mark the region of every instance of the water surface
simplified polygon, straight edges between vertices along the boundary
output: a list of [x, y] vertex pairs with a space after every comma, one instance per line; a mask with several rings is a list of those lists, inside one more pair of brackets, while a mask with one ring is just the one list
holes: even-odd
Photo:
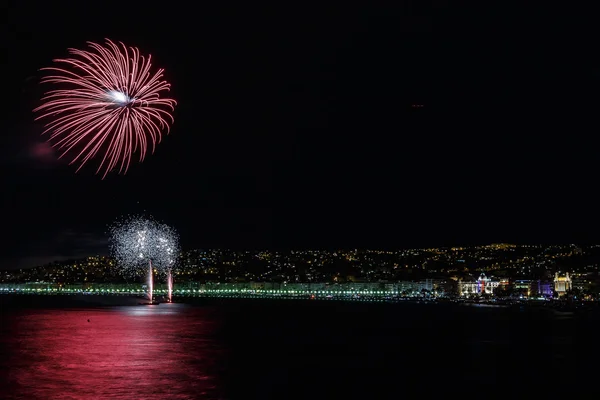
[[[67, 303], [54, 304], [40, 299], [21, 306], [16, 301], [0, 301], [0, 383], [2, 398], [15, 399], [317, 399], [387, 399], [417, 393], [426, 398], [501, 387], [505, 390], [532, 390], [538, 393], [552, 387], [551, 382], [557, 379], [586, 381], [595, 377], [598, 351], [595, 319], [528, 310], [426, 305], [397, 305], [348, 303], [242, 300], [118, 307], [84, 308]], [[556, 394], [562, 386], [551, 391]]]

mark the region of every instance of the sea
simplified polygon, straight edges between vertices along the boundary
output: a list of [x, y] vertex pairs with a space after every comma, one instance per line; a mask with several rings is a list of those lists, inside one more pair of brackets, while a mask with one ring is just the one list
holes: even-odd
[[200, 299], [156, 305], [96, 306], [59, 297], [2, 295], [0, 299], [0, 399], [384, 399], [421, 398], [552, 398], [568, 395], [594, 396], [599, 371], [598, 318], [594, 313], [576, 314], [523, 306], [503, 307], [451, 304], [399, 304], [298, 300]]

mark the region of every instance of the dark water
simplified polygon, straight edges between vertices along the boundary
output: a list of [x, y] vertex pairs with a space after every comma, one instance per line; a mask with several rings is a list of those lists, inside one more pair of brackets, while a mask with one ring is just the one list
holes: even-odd
[[572, 382], [589, 382], [597, 376], [599, 363], [596, 321], [589, 316], [577, 317], [536, 310], [434, 305], [397, 305], [321, 302], [237, 301], [150, 306], [83, 308], [71, 304], [29, 299], [24, 306], [22, 300], [0, 298], [0, 398], [15, 399], [319, 399], [386, 399], [466, 395], [485, 398], [512, 397], [517, 393], [572, 393], [590, 386]]

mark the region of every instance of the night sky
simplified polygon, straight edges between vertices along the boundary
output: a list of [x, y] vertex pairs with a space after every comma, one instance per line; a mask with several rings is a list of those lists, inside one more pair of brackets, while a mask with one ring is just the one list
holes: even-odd
[[[34, 266], [48, 260], [107, 253], [106, 225], [123, 214], [147, 212], [180, 230], [183, 248], [396, 248], [497, 242], [535, 243], [600, 241], [597, 188], [600, 163], [599, 116], [600, 63], [592, 15], [581, 10], [577, 19], [558, 9], [459, 9], [444, 1], [403, 3], [394, 8], [307, 8], [212, 5], [167, 2], [153, 9], [150, 3], [129, 2], [64, 5], [52, 1], [34, 5], [15, 0], [8, 10], [0, 10], [0, 42], [3, 89], [0, 160], [3, 241], [0, 267]], [[50, 65], [53, 58], [66, 56], [68, 47], [84, 48], [86, 41], [102, 42], [105, 37], [131, 45], [153, 55], [154, 65], [163, 68], [179, 103], [172, 131], [145, 162], [134, 164], [127, 175], [110, 174], [104, 181], [89, 167], [79, 172], [55, 158], [31, 112], [42, 94], [38, 69]]]

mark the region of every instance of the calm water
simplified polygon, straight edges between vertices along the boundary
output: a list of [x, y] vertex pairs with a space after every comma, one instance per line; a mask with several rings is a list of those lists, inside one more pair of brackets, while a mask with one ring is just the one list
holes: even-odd
[[[150, 306], [85, 308], [42, 298], [25, 302], [0, 297], [0, 398], [45, 399], [335, 399], [395, 399], [417, 393], [425, 398], [483, 390], [487, 397], [509, 390], [557, 393], [564, 389], [572, 393], [582, 386], [572, 383], [596, 377], [599, 363], [595, 320], [528, 310], [430, 305], [393, 305], [323, 302], [238, 301]], [[570, 384], [557, 384], [559, 378]]]

